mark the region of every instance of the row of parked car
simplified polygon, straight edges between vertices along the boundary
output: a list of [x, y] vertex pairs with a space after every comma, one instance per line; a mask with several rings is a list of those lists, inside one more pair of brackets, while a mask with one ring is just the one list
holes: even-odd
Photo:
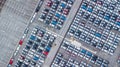
[[[115, 37], [117, 34], [115, 35], [115, 33], [110, 31], [108, 29], [110, 29], [111, 27], [109, 26], [109, 24], [106, 25], [106, 28], [108, 28], [108, 29], [104, 29], [104, 27], [100, 27], [103, 28], [103, 29], [99, 29], [99, 27], [97, 27], [98, 29], [95, 28], [90, 25], [88, 25], [87, 21], [83, 21], [83, 20], [82, 21], [80, 17], [78, 18], [78, 16], [75, 17], [74, 21], [73, 21], [73, 24], [71, 25], [72, 28], [71, 28], [71, 31], [70, 32], [74, 34], [76, 30], [74, 29], [77, 28], [77, 29], [79, 28], [81, 30], [88, 32], [96, 36], [97, 37], [101, 38], [101, 39], [106, 40], [108, 37], [114, 36]], [[107, 24], [103, 22], [100, 24], [101, 26], [105, 26], [104, 24]], [[109, 35], [110, 33], [113, 33], [113, 35]], [[76, 34], [77, 35], [77, 33]], [[78, 36], [80, 36], [78, 35]], [[109, 35], [109, 36], [108, 35]]]
[[75, 0], [62, 0], [64, 1], [58, 0], [48, 0], [47, 5], [45, 6], [48, 6], [43, 9], [45, 10], [43, 10], [41, 15], [40, 16], [40, 20], [42, 20], [45, 24], [50, 26], [56, 29], [60, 30], [62, 27], [67, 17], [67, 15], [68, 15]]
[[35, 27], [32, 32], [29, 38], [28, 39], [28, 40], [19, 57], [15, 65], [15, 67], [41, 67], [42, 66], [44, 62], [52, 47], [52, 45], [55, 39], [54, 35], [53, 35], [49, 33], [45, 30], [44, 29], [39, 27]]
[[113, 54], [115, 51], [117, 47], [120, 40], [120, 37], [117, 33], [115, 36], [115, 33], [110, 33], [106, 34], [106, 31], [105, 31], [101, 33], [97, 32], [98, 31], [94, 29], [87, 26], [87, 28], [81, 25], [77, 24], [76, 25], [80, 26], [78, 27], [74, 25], [71, 26], [69, 30], [68, 35], [69, 35], [75, 38], [79, 41], [83, 41], [83, 42], [87, 43], [87, 44], [99, 49], [104, 51], [112, 55], [113, 55]]
[[[119, 31], [120, 32], [119, 24], [119, 20], [118, 22], [116, 18], [116, 21], [110, 22], [112, 21], [107, 21], [101, 18], [97, 17], [93, 14], [88, 13], [88, 12], [81, 9], [80, 9], [78, 13], [79, 13], [77, 16], [78, 18], [81, 17], [84, 19], [89, 21], [89, 23], [95, 26], [100, 28], [101, 29], [106, 29], [110, 31], [113, 30]], [[101, 14], [100, 13], [100, 15], [101, 15]], [[112, 17], [111, 16], [111, 18], [112, 18]]]
[[[109, 10], [115, 11], [119, 8], [120, 4], [119, 6], [120, 2], [119, 0], [114, 1], [102, 0], [90, 0], [96, 4]], [[117, 6], [117, 7], [116, 8], [116, 6]], [[118, 12], [119, 14], [119, 11]]]
[[[64, 53], [61, 52], [57, 53], [57, 54], [52, 64], [53, 67], [55, 66], [58, 67], [56, 66], [61, 67], [72, 67], [70, 66], [77, 67], [92, 67], [91, 63], [95, 64], [96, 65], [98, 66], [96, 67], [108, 67], [109, 62], [106, 60], [96, 55], [85, 49], [80, 47], [76, 47], [76, 46], [67, 41], [64, 41], [63, 44], [62, 44], [60, 49], [64, 50]], [[67, 52], [71, 55], [68, 56], [70, 57], [66, 59], [65, 55], [66, 56], [65, 54], [69, 55], [65, 52]], [[73, 54], [75, 58], [76, 56], [76, 59], [75, 59], [69, 56], [72, 55], [73, 57]], [[87, 60], [87, 62], [84, 61], [84, 59]], [[78, 59], [83, 58], [82, 60], [81, 60]], [[78, 61], [76, 60], [80, 60], [79, 61]]]
[[69, 58], [67, 61], [64, 57], [63, 59], [63, 54], [59, 53], [58, 52], [51, 66], [52, 67], [93, 67], [91, 65], [83, 61], [77, 61], [72, 58]]
[[[99, 6], [94, 4], [94, 3], [86, 1], [83, 1], [82, 5], [81, 3], [80, 12], [82, 14], [80, 14], [84, 19], [88, 20], [92, 23], [97, 26], [99, 26], [101, 22], [106, 22], [107, 23], [106, 26], [107, 24], [111, 26], [110, 30], [113, 28], [118, 28], [114, 30], [120, 31], [119, 27], [120, 29], [120, 17], [118, 13], [117, 15], [115, 11], [108, 10], [110, 9], [105, 9], [101, 7], [99, 7]], [[120, 9], [119, 6], [118, 9]], [[114, 7], [116, 7], [115, 5]]]

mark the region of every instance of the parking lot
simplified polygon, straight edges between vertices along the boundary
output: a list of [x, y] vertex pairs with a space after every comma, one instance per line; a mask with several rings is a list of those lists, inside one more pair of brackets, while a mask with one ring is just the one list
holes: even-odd
[[[90, 0], [91, 1], [84, 0], [79, 9], [77, 13], [69, 30], [68, 35], [67, 37], [69, 38], [74, 37], [72, 38], [79, 42], [83, 44], [85, 46], [90, 48], [88, 49], [93, 49], [98, 52], [97, 53], [97, 54], [109, 60], [111, 62], [116, 64], [116, 60], [114, 60], [114, 61], [110, 59], [110, 60], [107, 58], [112, 56], [109, 55], [113, 55], [114, 58], [117, 59], [117, 55], [119, 54], [119, 49], [118, 45], [119, 45], [120, 38], [119, 29], [120, 31], [119, 23], [118, 18], [119, 20], [119, 9], [120, 11], [119, 7], [115, 7], [115, 6], [119, 6], [119, 2], [113, 2], [113, 3], [106, 1], [102, 2], [104, 1]], [[112, 65], [111, 63], [110, 67]], [[107, 13], [110, 12], [112, 13]], [[117, 48], [118, 47], [118, 50]], [[104, 56], [105, 55], [107, 56]]]
[[42, 66], [46, 58], [49, 53], [49, 52], [52, 48], [54, 40], [55, 40], [55, 36], [41, 28], [37, 27], [36, 27], [32, 30], [31, 34], [27, 40], [26, 45], [24, 45], [24, 46], [20, 53], [18, 58], [15, 59], [17, 59], [15, 64], [13, 66], [17, 67], [21, 66], [25, 67], [23, 66], [27, 67], [31, 66], [36, 67], [34, 66], [41, 67]]
[[[119, 33], [116, 33], [119, 32], [119, 28], [118, 31], [116, 32], [113, 32], [113, 31], [116, 26], [117, 28], [116, 24], [113, 24], [109, 22], [106, 22], [105, 17], [104, 19], [99, 17], [99, 12], [98, 15], [94, 15], [94, 12], [97, 13], [93, 10], [96, 10], [95, 4], [92, 4], [92, 1], [88, 2], [87, 1], [83, 1], [83, 3], [82, 3], [78, 12], [73, 22], [73, 24], [72, 24], [68, 34], [69, 34], [80, 40], [85, 42], [90, 45], [94, 47], [102, 50], [112, 55], [113, 55], [114, 51], [115, 53], [115, 49], [116, 49], [120, 39]], [[111, 22], [114, 21], [115, 21], [120, 17], [117, 15], [112, 17], [114, 17], [114, 19], [113, 21], [111, 16]], [[102, 45], [102, 44], [106, 44], [107, 45]], [[85, 3], [89, 3], [88, 5]], [[87, 5], [85, 8], [85, 4]], [[92, 12], [91, 14], [88, 12]], [[91, 5], [94, 5], [94, 8], [93, 6], [92, 6]], [[103, 14], [107, 15], [104, 13], [103, 13]], [[88, 20], [88, 21], [85, 20], [89, 19]], [[100, 15], [102, 15], [101, 13]], [[89, 5], [90, 3], [90, 6]]]
[[[20, 16], [18, 20], [22, 22], [24, 24], [19, 28], [22, 32], [16, 33], [18, 35], [14, 35], [17, 37], [16, 41], [17, 42], [13, 44], [15, 49], [15, 45], [19, 44], [20, 45], [16, 47], [16, 51], [15, 52], [13, 48], [11, 48], [14, 53], [16, 53], [11, 56], [17, 55], [13, 58], [12, 56], [8, 64], [10, 64], [10, 67], [50, 67], [48, 66], [55, 67], [119, 67], [117, 61], [120, 62], [116, 59], [120, 59], [118, 57], [120, 49], [119, 43], [120, 39], [120, 7], [120, 2], [112, 2], [105, 0], [106, 1], [98, 0], [47, 0], [41, 0], [42, 2], [39, 1], [41, 5], [37, 6], [38, 2], [37, 0], [35, 1], [26, 2], [27, 7], [22, 6], [26, 4], [21, 1], [17, 3], [15, 2], [11, 2], [7, 1], [6, 8], [7, 12], [12, 12], [12, 9], [14, 9], [13, 13], [17, 16]], [[15, 4], [18, 6], [14, 7], [13, 6], [9, 7], [8, 4]], [[23, 31], [26, 37], [24, 39]], [[14, 18], [10, 14], [11, 18], [9, 19]], [[32, 3], [33, 7], [30, 7]], [[3, 31], [1, 30], [4, 34], [4, 29]], [[15, 25], [16, 27], [19, 25]], [[28, 30], [24, 31], [24, 29]], [[10, 29], [9, 32], [11, 32]], [[27, 26], [28, 28], [25, 27]], [[1, 37], [3, 36], [2, 34]]]

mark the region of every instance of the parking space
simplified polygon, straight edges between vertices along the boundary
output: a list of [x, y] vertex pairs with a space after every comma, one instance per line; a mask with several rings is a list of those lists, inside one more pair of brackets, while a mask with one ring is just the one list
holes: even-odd
[[64, 40], [64, 41], [61, 46], [55, 58], [54, 59], [52, 64], [51, 67], [72, 67], [70, 66], [75, 67], [108, 67], [109, 61], [106, 60], [100, 57], [93, 53], [88, 50], [81, 47], [78, 47], [73, 44], [71, 44], [71, 42]]
[[22, 67], [20, 66], [27, 67], [31, 67], [32, 66], [33, 67], [38, 66], [36, 67], [41, 67], [43, 64], [53, 45], [52, 45], [55, 39], [55, 36], [48, 32], [44, 29], [39, 27], [35, 27], [32, 31], [32, 32], [28, 39], [27, 38], [27, 42], [23, 48], [20, 55], [19, 55], [18, 59], [16, 58], [17, 59], [16, 63], [13, 64], [16, 64], [12, 66], [18, 67]]
[[69, 13], [71, 9], [72, 5], [73, 5], [75, 0], [65, 0], [67, 1], [56, 0], [50, 1], [52, 0], [48, 0], [46, 3], [46, 5], [45, 5], [43, 10], [39, 18], [39, 20], [43, 22], [44, 24], [49, 26], [55, 29], [60, 30], [62, 27], [67, 18], [67, 16]]

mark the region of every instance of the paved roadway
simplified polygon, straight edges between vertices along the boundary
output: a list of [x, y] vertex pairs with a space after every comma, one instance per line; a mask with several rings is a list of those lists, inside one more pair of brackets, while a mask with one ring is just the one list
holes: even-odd
[[33, 10], [37, 2], [37, 0], [24, 0], [26, 1], [22, 0], [7, 0], [4, 5], [0, 14], [0, 52], [1, 50], [0, 55], [0, 67], [6, 67], [8, 62], [9, 62], [9, 60], [16, 47], [16, 46], [20, 39], [26, 26], [28, 23], [29, 17], [30, 19], [32, 12], [33, 14]]

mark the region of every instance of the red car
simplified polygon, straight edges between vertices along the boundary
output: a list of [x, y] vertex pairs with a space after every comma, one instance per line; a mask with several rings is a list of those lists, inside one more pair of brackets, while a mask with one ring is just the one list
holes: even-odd
[[11, 58], [9, 62], [10, 65], [14, 64], [13, 63], [13, 59]]
[[45, 51], [43, 51], [43, 53], [46, 57], [47, 56], [49, 52]]
[[63, 13], [66, 15], [68, 15], [69, 10], [68, 9], [64, 9]]
[[97, 4], [102, 5], [102, 1], [97, 1]]
[[23, 44], [23, 40], [22, 39], [19, 41], [19, 45], [22, 45]]
[[120, 22], [120, 19], [116, 19], [117, 22]]
[[23, 61], [25, 58], [25, 57], [21, 55], [20, 57]]
[[52, 5], [52, 1], [48, 1], [47, 4], [48, 7], [51, 7]]

